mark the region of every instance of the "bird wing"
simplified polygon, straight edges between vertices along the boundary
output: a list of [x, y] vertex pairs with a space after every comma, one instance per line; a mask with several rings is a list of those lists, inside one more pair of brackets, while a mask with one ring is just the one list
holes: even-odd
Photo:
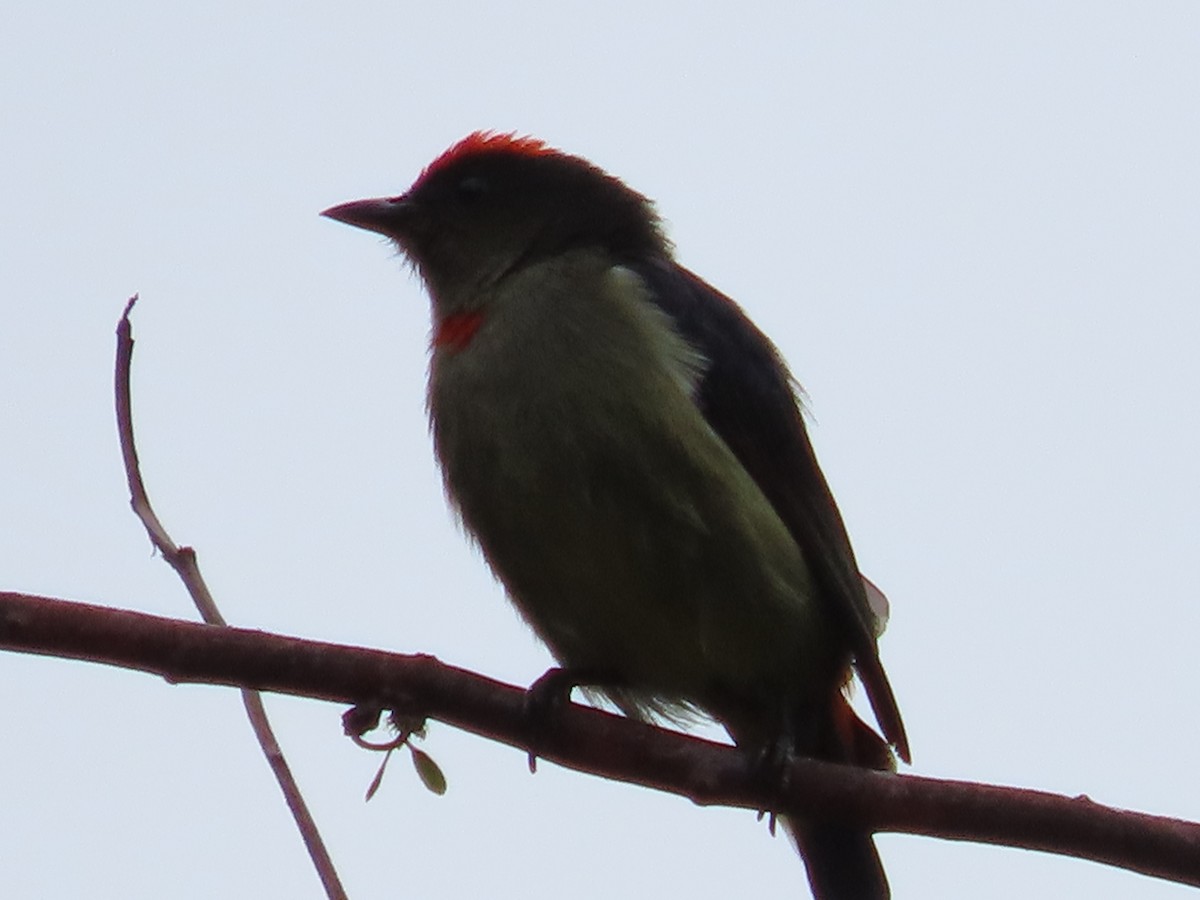
[[909, 761], [909, 746], [895, 697], [879, 659], [876, 637], [879, 623], [859, 570], [839, 511], [818, 464], [805, 427], [794, 384], [786, 366], [774, 345], [731, 300], [688, 270], [664, 260], [633, 267], [645, 281], [656, 304], [673, 319], [681, 335], [705, 355], [708, 364], [693, 396], [703, 415], [762, 490], [799, 545], [834, 618], [847, 633], [859, 677], [884, 734], [902, 760]]

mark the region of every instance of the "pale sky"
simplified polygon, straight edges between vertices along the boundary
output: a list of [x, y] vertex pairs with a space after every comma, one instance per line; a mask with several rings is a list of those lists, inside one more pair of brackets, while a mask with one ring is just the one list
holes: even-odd
[[[893, 620], [880, 646], [911, 736], [916, 773], [1052, 790], [1155, 813], [1200, 819], [1195, 769], [1200, 460], [1200, 6], [1193, 2], [863, 3], [679, 4], [465, 3], [10, 4], [0, 25], [1, 281], [9, 298], [0, 337], [0, 403], [9, 426], [0, 447], [0, 587], [191, 618], [189, 601], [128, 510], [111, 409], [112, 334], [125, 299], [136, 290], [135, 419], [150, 493], [174, 538], [192, 545], [230, 622], [295, 635], [422, 653], [523, 685], [550, 664], [447, 513], [426, 435], [423, 400], [428, 307], [418, 283], [384, 243], [316, 215], [335, 201], [399, 192], [445, 146], [477, 127], [520, 131], [592, 160], [657, 200], [683, 262], [739, 301], [780, 346], [810, 396], [813, 438], [865, 570], [890, 596]], [[320, 889], [231, 690], [191, 686], [81, 663], [0, 653], [0, 841], [6, 897], [321, 897]], [[749, 813], [695, 808], [685, 800], [544, 766], [530, 778], [523, 754], [434, 723], [425, 747], [447, 771], [449, 794], [434, 798], [399, 764], [369, 805], [361, 799], [379, 761], [342, 738], [338, 706], [268, 697], [283, 742], [354, 897], [529, 898], [807, 896], [802, 864]], [[1192, 890], [1073, 859], [886, 834], [878, 839], [896, 898], [1192, 897]]]

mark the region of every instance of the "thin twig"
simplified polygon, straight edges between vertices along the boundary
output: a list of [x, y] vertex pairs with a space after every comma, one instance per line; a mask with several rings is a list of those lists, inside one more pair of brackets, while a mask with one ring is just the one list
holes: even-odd
[[1068, 797], [1045, 792], [871, 771], [807, 759], [794, 759], [774, 789], [761, 776], [761, 769], [740, 750], [572, 704], [565, 704], [549, 723], [532, 724], [525, 708], [525, 690], [441, 663], [430, 656], [401, 655], [232, 628], [217, 629], [140, 613], [0, 591], [0, 648], [93, 661], [159, 674], [170, 681], [233, 685], [343, 703], [376, 704], [419, 718], [429, 717], [526, 751], [535, 746], [541, 758], [576, 770], [686, 796], [698, 804], [774, 810], [804, 818], [837, 821], [870, 829], [1018, 847], [1083, 858], [1193, 886], [1200, 886], [1200, 824], [1105, 807], [1085, 797]]
[[[152, 543], [182, 580], [204, 622], [209, 625], [227, 626], [201, 574], [194, 549], [188, 546], [180, 547], [173, 542], [152, 507], [142, 478], [133, 432], [130, 377], [134, 341], [129, 316], [138, 298], [135, 293], [128, 301], [118, 324], [115, 372], [115, 398], [118, 429], [123, 460], [131, 497], [131, 507], [146, 529]], [[347, 900], [347, 895], [309, 809], [271, 728], [261, 696], [257, 691], [243, 688], [241, 694], [248, 718], [259, 745], [278, 783], [330, 900]]]

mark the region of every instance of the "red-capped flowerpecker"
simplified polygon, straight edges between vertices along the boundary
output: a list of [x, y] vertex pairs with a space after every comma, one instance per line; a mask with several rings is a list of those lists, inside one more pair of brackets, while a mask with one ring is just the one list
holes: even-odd
[[[433, 438], [449, 498], [522, 615], [568, 671], [603, 675], [595, 686], [630, 715], [701, 710], [723, 724], [740, 747], [768, 756], [783, 741], [790, 752], [883, 770], [910, 756], [904, 728], [876, 648], [881, 619], [860, 574], [842, 520], [810, 445], [791, 375], [775, 347], [735, 303], [676, 262], [651, 201], [590, 163], [526, 137], [477, 131], [443, 153], [399, 196], [341, 204], [323, 215], [388, 236], [414, 265], [432, 298], [433, 330], [428, 402]], [[851, 826], [825, 821], [790, 821], [818, 900], [865, 900], [889, 896], [886, 879], [870, 834]], [[853, 714], [843, 694], [853, 666], [864, 685], [886, 741]]]

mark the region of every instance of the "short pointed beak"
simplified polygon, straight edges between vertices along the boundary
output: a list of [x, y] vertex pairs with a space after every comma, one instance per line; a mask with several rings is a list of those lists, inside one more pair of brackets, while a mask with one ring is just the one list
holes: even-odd
[[358, 200], [337, 205], [324, 210], [321, 215], [340, 222], [396, 238], [406, 234], [409, 230], [415, 207], [407, 195], [394, 197]]

